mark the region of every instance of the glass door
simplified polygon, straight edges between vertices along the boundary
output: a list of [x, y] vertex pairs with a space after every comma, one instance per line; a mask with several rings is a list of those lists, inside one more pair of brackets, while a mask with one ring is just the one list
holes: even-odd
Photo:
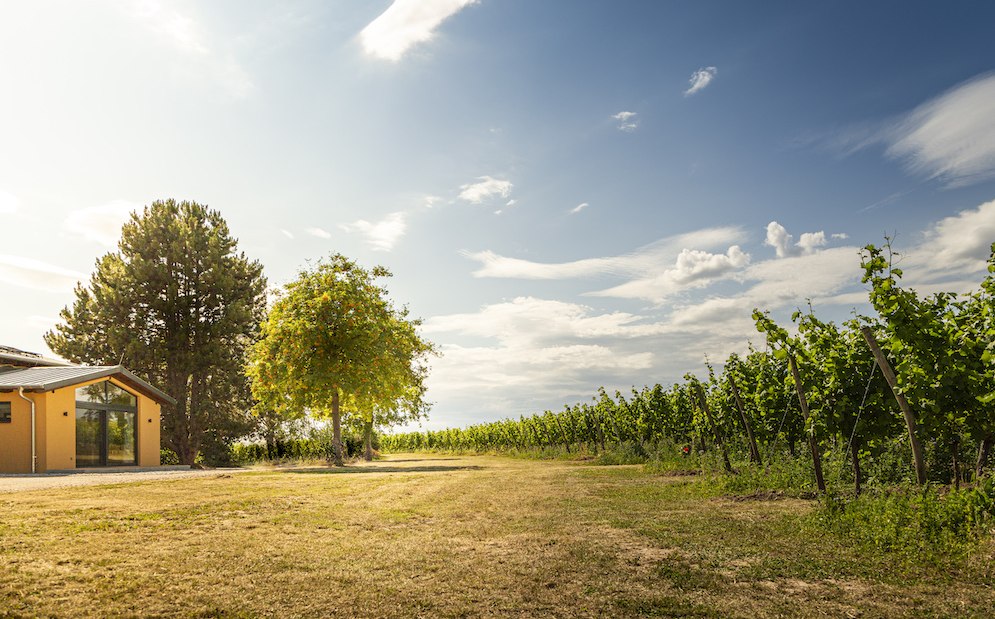
[[77, 389], [76, 396], [76, 468], [137, 465], [137, 397], [106, 381]]

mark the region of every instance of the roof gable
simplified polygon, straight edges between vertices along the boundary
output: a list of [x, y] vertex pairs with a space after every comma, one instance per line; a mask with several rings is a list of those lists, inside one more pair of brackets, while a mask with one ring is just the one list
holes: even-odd
[[135, 375], [122, 366], [75, 366], [53, 367], [33, 367], [0, 371], [0, 391], [20, 389], [37, 392], [49, 391], [98, 379], [111, 377], [160, 403], [177, 404], [175, 399]]

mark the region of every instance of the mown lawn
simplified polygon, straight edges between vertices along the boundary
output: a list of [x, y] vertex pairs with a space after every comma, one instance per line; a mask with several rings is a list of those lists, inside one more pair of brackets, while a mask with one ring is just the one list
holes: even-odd
[[273, 470], [197, 479], [0, 494], [0, 616], [263, 616], [470, 617], [474, 616], [837, 617], [992, 617], [995, 607], [995, 544], [988, 543], [966, 558], [922, 565], [910, 559], [870, 552], [816, 527], [811, 518], [814, 502], [794, 499], [746, 500], [715, 496], [693, 477], [665, 477], [644, 473], [641, 467], [607, 467], [486, 457], [436, 457], [400, 454], [383, 461], [340, 469]]

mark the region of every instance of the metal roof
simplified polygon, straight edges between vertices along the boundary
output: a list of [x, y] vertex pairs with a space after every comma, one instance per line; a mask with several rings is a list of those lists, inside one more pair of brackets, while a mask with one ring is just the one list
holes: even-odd
[[49, 391], [105, 377], [113, 377], [156, 401], [163, 403], [176, 404], [176, 400], [164, 392], [139, 378], [122, 366], [76, 366], [54, 367], [35, 367], [0, 371], [0, 391], [20, 389], [38, 392]]
[[10, 364], [22, 366], [66, 366], [71, 364], [59, 360], [47, 358], [40, 354], [21, 350], [5, 345], [0, 345], [0, 365], [5, 364]]

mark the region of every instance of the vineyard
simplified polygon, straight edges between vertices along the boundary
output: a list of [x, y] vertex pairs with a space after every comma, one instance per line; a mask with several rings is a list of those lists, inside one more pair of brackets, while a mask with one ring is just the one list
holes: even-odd
[[792, 330], [778, 324], [765, 312], [754, 310], [756, 329], [766, 337], [766, 347], [730, 356], [718, 372], [709, 364], [707, 378], [686, 374], [683, 382], [666, 387], [659, 384], [626, 394], [601, 389], [592, 401], [534, 415], [466, 427], [383, 436], [381, 443], [386, 451], [420, 450], [591, 455], [626, 452], [638, 459], [695, 459], [709, 454], [729, 474], [768, 469], [782, 461], [805, 461], [811, 487], [825, 493], [828, 475], [823, 462], [844, 463], [844, 467], [834, 466], [829, 482], [852, 484], [856, 495], [867, 482], [962, 485], [983, 477], [995, 435], [995, 243], [987, 265], [989, 273], [976, 290], [964, 295], [942, 292], [924, 296], [904, 286], [890, 241], [881, 247], [869, 245], [862, 250], [861, 264], [875, 316], [856, 316], [840, 325], [818, 319], [811, 307], [794, 313]]

